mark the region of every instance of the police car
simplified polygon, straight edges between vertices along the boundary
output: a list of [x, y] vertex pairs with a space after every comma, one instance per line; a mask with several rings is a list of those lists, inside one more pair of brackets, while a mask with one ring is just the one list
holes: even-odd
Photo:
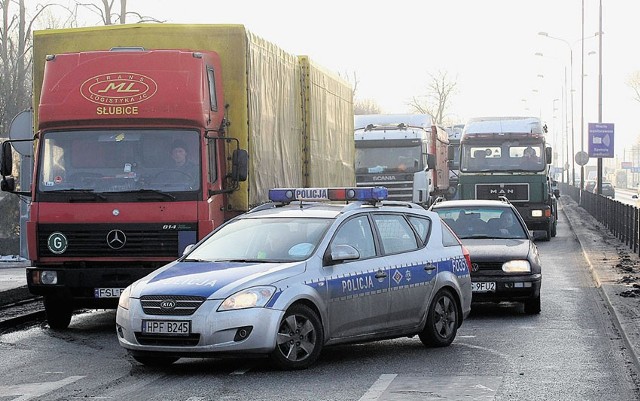
[[225, 223], [175, 261], [159, 269], [125, 289], [119, 300], [116, 329], [119, 342], [138, 362], [148, 365], [168, 365], [183, 357], [216, 357], [228, 355], [268, 355], [276, 366], [283, 369], [305, 369], [318, 358], [323, 348], [329, 345], [417, 335], [424, 345], [437, 347], [451, 344], [463, 320], [470, 313], [471, 287], [469, 254], [456, 236], [436, 214], [412, 203], [385, 201], [388, 191], [383, 187], [363, 188], [287, 188], [270, 190], [271, 201]]

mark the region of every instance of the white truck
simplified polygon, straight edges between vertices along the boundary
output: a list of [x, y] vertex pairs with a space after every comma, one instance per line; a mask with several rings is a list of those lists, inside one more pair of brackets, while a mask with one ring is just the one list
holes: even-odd
[[356, 115], [354, 121], [356, 158], [356, 186], [384, 186], [388, 188], [390, 200], [411, 201], [428, 207], [435, 197], [449, 195], [449, 171], [447, 158], [449, 141], [447, 131], [435, 124], [431, 116], [424, 114], [376, 114], [374, 115]]

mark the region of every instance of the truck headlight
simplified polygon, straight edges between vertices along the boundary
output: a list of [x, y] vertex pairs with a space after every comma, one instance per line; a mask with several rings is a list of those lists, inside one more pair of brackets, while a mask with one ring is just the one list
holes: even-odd
[[261, 286], [259, 287], [253, 287], [238, 292], [230, 296], [224, 300], [218, 309], [218, 311], [233, 310], [257, 307], [264, 307], [276, 291], [276, 287], [266, 286]]
[[526, 260], [514, 260], [507, 262], [502, 265], [502, 271], [509, 273], [517, 273], [530, 272], [531, 268], [530, 263]]

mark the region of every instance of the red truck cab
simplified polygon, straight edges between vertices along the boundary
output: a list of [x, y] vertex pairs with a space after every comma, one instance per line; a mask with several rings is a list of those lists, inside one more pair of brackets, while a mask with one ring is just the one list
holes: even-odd
[[[27, 280], [30, 292], [43, 295], [48, 322], [52, 328], [68, 327], [73, 310], [80, 308], [115, 308], [121, 289], [153, 270], [179, 257], [187, 245], [196, 242], [225, 220], [224, 196], [246, 176], [246, 152], [236, 149], [232, 156], [228, 147], [233, 140], [224, 137], [226, 124], [220, 61], [217, 53], [185, 50], [149, 50], [128, 48], [109, 51], [80, 52], [47, 56], [40, 100], [38, 107], [31, 210], [27, 227], [29, 259], [34, 263], [27, 270]], [[227, 168], [227, 160], [240, 161], [240, 168]], [[186, 158], [177, 163], [171, 153], [179, 153]]]

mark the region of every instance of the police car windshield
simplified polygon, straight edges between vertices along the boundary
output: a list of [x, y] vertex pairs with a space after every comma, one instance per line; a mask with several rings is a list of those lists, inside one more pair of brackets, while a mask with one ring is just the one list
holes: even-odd
[[214, 261], [261, 262], [288, 262], [305, 260], [314, 252], [333, 220], [321, 218], [296, 218], [264, 217], [262, 218], [246, 218], [235, 220], [224, 226], [191, 252], [188, 257], [190, 259]]

